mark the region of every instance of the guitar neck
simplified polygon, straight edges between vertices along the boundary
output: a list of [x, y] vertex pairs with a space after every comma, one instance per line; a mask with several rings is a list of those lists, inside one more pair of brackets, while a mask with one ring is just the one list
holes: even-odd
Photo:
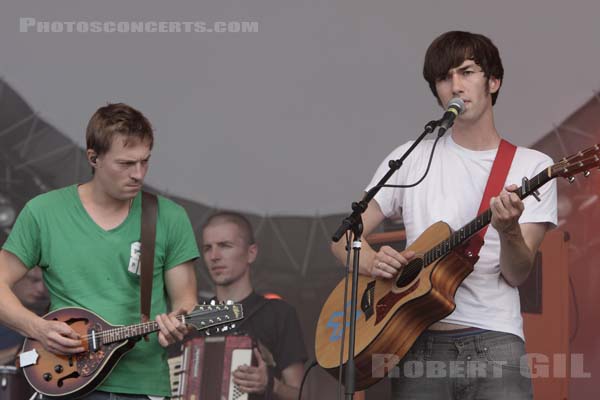
[[[156, 321], [151, 321], [149, 322], [136, 324], [109, 329], [102, 332], [102, 340], [104, 344], [139, 338], [146, 335], [159, 331], [160, 327]], [[184, 315], [176, 317], [179, 319], [185, 319]]]
[[[219, 305], [197, 305], [192, 311], [185, 315], [180, 315], [176, 317], [184, 324], [192, 326], [198, 330], [202, 330], [223, 325], [223, 331], [228, 329], [227, 325], [243, 318], [243, 309], [241, 304], [221, 304]], [[126, 340], [135, 339], [160, 330], [159, 324], [155, 321], [149, 321], [149, 322], [117, 327], [103, 331], [101, 335], [104, 344]]]
[[[456, 248], [462, 245], [478, 232], [491, 222], [492, 214], [491, 209], [487, 209], [465, 225], [451, 234], [450, 237], [432, 248], [424, 254], [424, 260], [426, 266], [443, 257]], [[521, 200], [536, 192], [542, 186], [554, 178], [551, 171], [551, 166], [529, 180], [525, 180], [523, 186], [519, 187], [515, 192]]]

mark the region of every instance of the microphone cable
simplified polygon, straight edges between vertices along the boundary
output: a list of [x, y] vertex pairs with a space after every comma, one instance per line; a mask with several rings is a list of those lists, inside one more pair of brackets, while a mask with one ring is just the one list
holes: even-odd
[[438, 136], [435, 140], [430, 154], [426, 170], [421, 178], [417, 181], [411, 184], [403, 185], [390, 185], [392, 184], [377, 185], [370, 189], [369, 188], [369, 192], [377, 189], [386, 187], [391, 188], [410, 188], [416, 186], [422, 182], [425, 178], [429, 172], [431, 166], [434, 153], [439, 140], [442, 137]]
[[304, 373], [299, 390], [298, 400], [302, 400], [302, 394], [304, 385], [309, 373], [311, 369], [318, 365], [319, 364], [315, 361], [312, 361]]

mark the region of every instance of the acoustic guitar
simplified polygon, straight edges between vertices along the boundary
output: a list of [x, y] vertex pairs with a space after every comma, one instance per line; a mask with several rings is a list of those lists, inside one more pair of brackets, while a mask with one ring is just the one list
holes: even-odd
[[[407, 249], [415, 252], [414, 258], [400, 270], [394, 279], [381, 279], [360, 275], [357, 290], [356, 336], [355, 341], [356, 390], [364, 390], [386, 376], [390, 366], [388, 362], [373, 362], [375, 355], [395, 355], [397, 360], [402, 359], [423, 331], [435, 322], [449, 315], [455, 308], [454, 298], [456, 290], [464, 279], [472, 272], [477, 259], [468, 251], [467, 246], [470, 240], [482, 242], [481, 238], [474, 234], [491, 222], [492, 210], [488, 209], [457, 231], [452, 231], [449, 225], [440, 221], [429, 227]], [[342, 280], [331, 293], [322, 308], [316, 330], [315, 351], [318, 364], [337, 378], [339, 366], [347, 363], [348, 334], [344, 334], [349, 325], [350, 301], [343, 305], [345, 280]], [[600, 166], [600, 144], [566, 158], [544, 170], [530, 180], [524, 179], [523, 184], [516, 192], [522, 200], [530, 195], [537, 196], [537, 189], [556, 177], [563, 177], [573, 181], [575, 175], [582, 172], [587, 177], [591, 168]], [[345, 308], [347, 312], [346, 321], [341, 321]], [[342, 346], [344, 353], [340, 361]]]
[[[124, 354], [131, 350], [139, 339], [148, 334], [159, 331], [159, 327], [156, 321], [125, 326], [111, 325], [95, 313], [82, 308], [62, 308], [45, 315], [44, 319], [65, 322], [81, 336], [86, 351], [71, 355], [56, 355], [46, 350], [39, 341], [29, 338], [25, 340], [19, 359], [25, 376], [30, 385], [39, 393], [50, 399], [73, 399], [86, 395], [102, 383]], [[193, 326], [199, 331], [214, 327], [219, 331], [225, 331], [236, 326], [232, 323], [243, 318], [242, 304], [221, 304], [219, 305], [197, 305], [189, 314], [178, 316], [182, 323]]]

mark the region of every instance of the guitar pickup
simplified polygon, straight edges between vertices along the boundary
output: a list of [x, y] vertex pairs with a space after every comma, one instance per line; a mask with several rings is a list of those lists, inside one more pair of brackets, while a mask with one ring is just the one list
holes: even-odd
[[98, 339], [96, 335], [96, 331], [95, 329], [91, 329], [90, 332], [90, 341], [91, 339], [90, 349], [91, 351], [96, 352], [99, 350]]

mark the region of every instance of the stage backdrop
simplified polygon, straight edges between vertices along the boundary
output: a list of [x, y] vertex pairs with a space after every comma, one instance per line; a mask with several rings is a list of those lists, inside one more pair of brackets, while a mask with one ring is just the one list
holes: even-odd
[[[600, 63], [600, 2], [593, 0], [430, 0], [408, 1], [378, 0], [102, 0], [10, 0], [2, 2], [0, 17], [0, 76], [27, 99], [35, 112], [82, 148], [85, 127], [93, 111], [107, 102], [125, 101], [144, 112], [157, 129], [156, 146], [147, 182], [159, 190], [204, 204], [265, 215], [326, 215], [347, 211], [384, 157], [397, 145], [417, 137], [427, 122], [443, 114], [421, 73], [426, 46], [444, 31], [460, 29], [488, 35], [500, 49], [506, 73], [495, 109], [495, 120], [501, 134], [518, 145], [531, 145], [583, 104], [600, 85], [598, 70]], [[225, 32], [185, 32], [184, 22], [201, 22], [210, 30], [224, 24]], [[92, 22], [99, 23], [101, 32], [80, 32]], [[157, 32], [126, 32], [137, 28], [134, 22]]]
[[[332, 257], [329, 250], [330, 235], [341, 220], [343, 214], [332, 214], [312, 217], [247, 214], [254, 227], [260, 248], [258, 260], [253, 267], [253, 280], [258, 291], [278, 293], [297, 308], [309, 352], [313, 356], [315, 324], [322, 304], [330, 291], [343, 276], [343, 270]], [[0, 193], [4, 194], [16, 211], [20, 210], [27, 200], [40, 193], [63, 186], [84, 181], [91, 176], [82, 148], [34, 113], [20, 95], [4, 82], [0, 81]], [[572, 353], [584, 353], [584, 370], [595, 376], [600, 374], [600, 340], [597, 335], [600, 318], [600, 309], [596, 306], [598, 297], [597, 288], [600, 284], [598, 227], [600, 223], [600, 172], [594, 170], [589, 178], [580, 177], [571, 185], [564, 180], [559, 181], [559, 228], [569, 233], [569, 267], [572, 288], [570, 340]], [[594, 96], [567, 119], [532, 145], [557, 160], [600, 141], [600, 97]], [[313, 372], [308, 381], [307, 391], [311, 399], [326, 399], [335, 397], [335, 381], [322, 372]], [[162, 192], [185, 207], [192, 221], [198, 240], [203, 222], [216, 208]], [[597, 393], [598, 385], [596, 379], [573, 379], [570, 384], [571, 398], [585, 400]], [[205, 295], [213, 291], [204, 264], [200, 259], [197, 266], [201, 292]], [[371, 398], [381, 399], [382, 394], [375, 389]], [[7, 230], [0, 232], [0, 244], [4, 241]]]

